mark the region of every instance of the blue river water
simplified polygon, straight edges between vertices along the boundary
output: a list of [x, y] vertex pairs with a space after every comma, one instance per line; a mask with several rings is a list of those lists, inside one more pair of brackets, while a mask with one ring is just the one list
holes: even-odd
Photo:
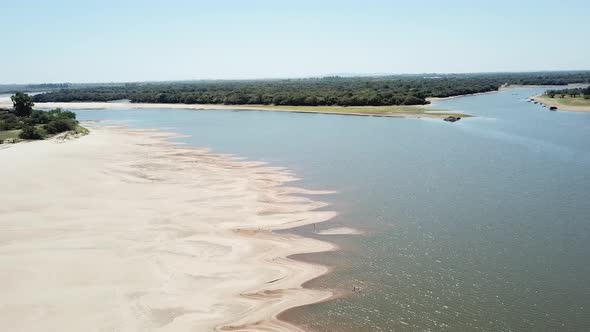
[[[159, 128], [191, 136], [178, 141], [289, 168], [302, 178], [296, 185], [312, 189], [337, 190], [338, 194], [322, 196], [341, 215], [318, 227], [326, 228], [345, 225], [365, 230], [365, 235], [321, 236], [313, 233], [313, 227], [302, 227], [294, 232], [335, 242], [341, 247], [340, 251], [308, 255], [300, 258], [334, 267], [333, 272], [308, 283], [308, 287], [336, 289], [345, 295], [332, 301], [288, 310], [283, 317], [307, 329], [320, 332], [334, 331], [590, 331], [590, 136], [590, 113], [554, 112], [525, 100], [529, 96], [541, 93], [544, 88], [517, 88], [493, 93], [436, 101], [433, 107], [466, 112], [475, 116], [452, 124], [436, 119], [406, 119], [253, 111], [206, 111], [159, 109], [77, 110], [80, 120], [110, 120], [140, 128]], [[352, 286], [360, 287], [361, 291], [349, 292]]]

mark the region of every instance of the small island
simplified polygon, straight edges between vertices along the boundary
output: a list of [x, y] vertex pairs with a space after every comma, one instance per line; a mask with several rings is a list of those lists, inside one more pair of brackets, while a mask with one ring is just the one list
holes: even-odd
[[0, 109], [0, 144], [7, 143], [15, 143], [21, 140], [42, 140], [63, 133], [70, 133], [78, 135], [82, 135], [88, 133], [87, 129], [81, 127], [76, 119], [76, 113], [69, 111], [65, 111], [58, 108], [47, 111], [35, 110], [32, 98], [27, 93], [17, 92], [11, 98], [13, 105], [13, 109]]
[[530, 98], [533, 100], [547, 106], [550, 110], [554, 111], [559, 110], [579, 112], [590, 112], [590, 87], [580, 88], [573, 88], [558, 90], [548, 90], [542, 95], [537, 96]]

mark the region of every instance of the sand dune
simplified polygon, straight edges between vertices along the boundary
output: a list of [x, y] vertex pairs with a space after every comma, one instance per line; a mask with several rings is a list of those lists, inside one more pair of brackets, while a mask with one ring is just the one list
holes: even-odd
[[239, 161], [200, 150], [173, 145], [164, 140], [168, 135], [152, 131], [133, 131], [122, 128], [92, 128], [90, 135], [68, 142], [44, 141], [16, 144], [0, 149], [0, 171], [2, 175], [0, 222], [0, 324], [3, 331], [77, 331], [299, 331], [296, 327], [277, 320], [276, 315], [287, 308], [331, 297], [331, 292], [301, 289], [303, 282], [326, 272], [326, 267], [286, 259], [289, 254], [333, 249], [328, 243], [292, 235], [277, 235], [270, 230], [324, 221], [334, 216], [334, 212], [314, 210], [325, 203], [289, 194], [298, 192], [296, 188], [278, 186], [294, 178], [287, 170], [261, 166], [257, 163]]

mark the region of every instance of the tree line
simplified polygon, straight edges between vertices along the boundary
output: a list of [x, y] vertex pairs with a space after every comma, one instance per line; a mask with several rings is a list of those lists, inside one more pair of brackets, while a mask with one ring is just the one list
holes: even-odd
[[581, 88], [573, 88], [557, 90], [546, 90], [545, 95], [551, 98], [553, 98], [556, 96], [563, 98], [567, 96], [572, 97], [582, 97], [586, 99], [590, 99], [590, 85], [589, 87]]
[[135, 103], [225, 104], [229, 105], [248, 104], [306, 106], [374, 106], [397, 105], [417, 105], [428, 104], [427, 97], [447, 97], [466, 94], [494, 91], [506, 84], [539, 85], [564, 85], [570, 83], [590, 83], [590, 71], [584, 72], [501, 73], [479, 74], [413, 75], [402, 75], [371, 77], [340, 77], [336, 76], [320, 78], [274, 80], [216, 81], [173, 82], [157, 83], [129, 83], [123, 84], [59, 89], [59, 90], [33, 96], [35, 102], [109, 101], [128, 100]]

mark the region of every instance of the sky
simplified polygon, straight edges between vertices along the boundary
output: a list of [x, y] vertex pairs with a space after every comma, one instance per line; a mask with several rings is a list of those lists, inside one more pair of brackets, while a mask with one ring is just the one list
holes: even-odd
[[0, 62], [3, 68], [0, 74], [0, 83], [101, 82], [308, 77], [335, 74], [374, 74], [573, 70], [590, 70], [590, 0], [510, 0], [447, 0], [366, 0], [360, 1], [282, 0], [212, 0], [208, 1], [92, 0], [0, 0]]

